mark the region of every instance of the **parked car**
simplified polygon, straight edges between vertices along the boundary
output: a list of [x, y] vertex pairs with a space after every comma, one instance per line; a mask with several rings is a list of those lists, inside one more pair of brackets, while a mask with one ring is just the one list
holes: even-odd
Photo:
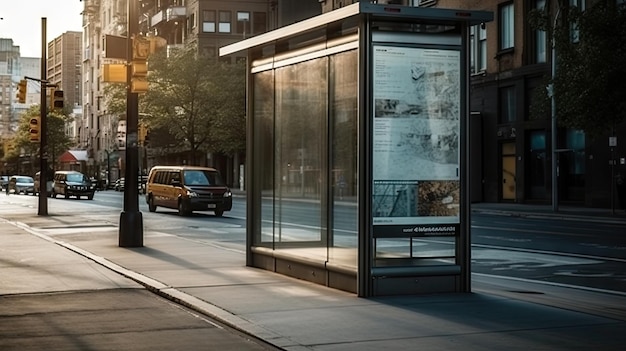
[[86, 196], [89, 200], [93, 199], [95, 192], [95, 188], [89, 178], [77, 171], [57, 171], [54, 175], [52, 194], [53, 198], [60, 194], [67, 198], [74, 195], [78, 200], [82, 196]]
[[156, 166], [151, 169], [146, 186], [146, 200], [150, 212], [155, 212], [158, 206], [177, 209], [181, 216], [189, 215], [194, 211], [210, 210], [214, 212], [216, 216], [222, 216], [225, 211], [230, 211], [232, 207], [232, 193], [222, 180], [218, 171], [212, 168], [204, 167], [178, 166]]
[[[40, 191], [40, 172], [35, 173], [34, 184], [34, 193], [38, 194]], [[47, 196], [52, 196], [53, 182], [53, 175], [49, 175], [50, 180], [46, 181], [46, 186]]]
[[8, 187], [9, 180], [9, 176], [0, 176], [0, 189], [3, 190], [7, 188], [5, 187]]
[[[147, 181], [148, 176], [146, 175], [140, 175], [138, 178], [138, 192], [144, 194], [145, 194], [145, 185]], [[124, 191], [125, 187], [125, 178], [119, 178], [115, 183], [113, 188], [117, 191]]]
[[15, 175], [10, 178], [9, 183], [9, 191], [12, 191], [17, 194], [23, 193], [26, 194], [34, 194], [34, 179], [29, 176], [23, 176]]
[[148, 175], [141, 175], [139, 176], [138, 185], [138, 189], [141, 194], [146, 194], [146, 184], [148, 179]]
[[114, 190], [117, 191], [124, 191], [124, 182], [125, 184], [124, 178], [120, 178], [116, 180], [114, 184]]

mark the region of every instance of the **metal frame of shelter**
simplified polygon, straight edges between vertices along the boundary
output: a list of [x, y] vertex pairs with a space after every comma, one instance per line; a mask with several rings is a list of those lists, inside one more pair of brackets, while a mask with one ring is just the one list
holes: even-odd
[[383, 5], [359, 2], [325, 14], [220, 48], [221, 57], [247, 50], [247, 151], [245, 186], [247, 193], [247, 265], [257, 267], [355, 293], [362, 297], [391, 295], [470, 291], [469, 148], [469, 26], [493, 21], [492, 12]]

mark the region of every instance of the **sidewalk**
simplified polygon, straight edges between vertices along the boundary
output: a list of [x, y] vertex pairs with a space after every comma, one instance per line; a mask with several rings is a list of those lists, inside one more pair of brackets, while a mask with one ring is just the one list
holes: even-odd
[[[32, 208], [6, 214], [0, 202], [0, 215], [7, 221], [0, 221], [0, 240], [4, 251], [14, 249], [11, 240], [19, 240], [19, 236], [7, 234], [19, 227], [25, 235], [33, 235], [43, 242], [51, 242], [66, 249], [53, 252], [61, 260], [81, 255], [144, 286], [148, 290], [207, 315], [286, 350], [455, 350], [622, 350], [626, 344], [626, 296], [614, 295], [520, 282], [502, 282], [483, 277], [473, 277], [473, 293], [391, 297], [366, 299], [347, 293], [246, 266], [244, 252], [153, 231], [144, 232], [144, 247], [130, 249], [117, 247], [118, 230], [109, 223], [87, 223], [78, 215], [59, 212], [40, 218]], [[546, 207], [509, 207], [484, 205], [473, 206], [475, 211], [498, 211], [503, 215], [546, 215]], [[626, 216], [616, 217], [592, 211], [576, 211], [563, 207], [563, 213], [573, 220], [588, 219], [626, 222]], [[49, 274], [66, 274], [64, 266], [50, 266]], [[30, 281], [37, 281], [37, 271], [24, 271]], [[526, 291], [541, 292], [530, 296], [510, 291]], [[2, 285], [4, 292], [20, 287]]]

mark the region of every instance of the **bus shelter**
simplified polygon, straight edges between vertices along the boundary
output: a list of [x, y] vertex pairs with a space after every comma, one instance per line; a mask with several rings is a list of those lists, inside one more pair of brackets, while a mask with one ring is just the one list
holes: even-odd
[[470, 26], [492, 21], [493, 16], [490, 12], [383, 5], [360, 2], [349, 6], [221, 48], [221, 56], [247, 51], [248, 97], [246, 187], [247, 195], [247, 265], [264, 269], [355, 293], [363, 297], [390, 295], [470, 291], [470, 237], [468, 181], [469, 55]]

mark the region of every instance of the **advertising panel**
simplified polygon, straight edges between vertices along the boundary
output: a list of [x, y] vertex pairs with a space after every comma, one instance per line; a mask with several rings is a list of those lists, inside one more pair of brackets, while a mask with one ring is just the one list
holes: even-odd
[[373, 45], [373, 109], [374, 113], [373, 130], [373, 186], [372, 211], [375, 237], [432, 236], [458, 235], [460, 228], [460, 183], [459, 179], [461, 88], [460, 51], [456, 50], [382, 45]]

